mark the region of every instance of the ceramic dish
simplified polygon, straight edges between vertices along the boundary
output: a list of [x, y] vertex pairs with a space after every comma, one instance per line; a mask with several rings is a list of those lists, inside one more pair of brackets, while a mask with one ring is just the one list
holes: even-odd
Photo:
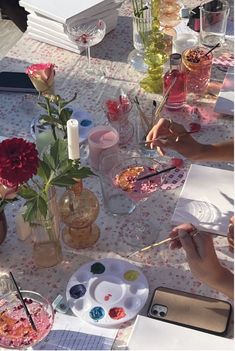
[[73, 274], [68, 283], [66, 290], [66, 297], [69, 305], [74, 314], [90, 324], [106, 327], [113, 327], [129, 320], [135, 317], [144, 305], [148, 297], [149, 289], [147, 280], [141, 271], [135, 266], [127, 261], [118, 259], [108, 259], [108, 258], [90, 262], [82, 266]]

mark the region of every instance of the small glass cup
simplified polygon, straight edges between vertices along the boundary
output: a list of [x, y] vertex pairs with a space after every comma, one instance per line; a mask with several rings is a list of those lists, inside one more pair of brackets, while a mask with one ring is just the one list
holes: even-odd
[[49, 333], [52, 327], [54, 319], [54, 314], [52, 306], [49, 301], [37, 292], [29, 291], [21, 291], [22, 296], [32, 318], [37, 330], [35, 331], [32, 327], [21, 302], [16, 292], [11, 292], [5, 295], [0, 298], [0, 331], [1, 329], [0, 338], [0, 346], [9, 349], [24, 349], [35, 345], [44, 339]]
[[200, 41], [201, 45], [210, 47], [214, 47], [218, 43], [223, 43], [225, 39], [226, 30], [228, 17], [230, 9], [229, 4], [226, 0], [210, 1], [206, 0], [201, 4], [200, 9]]
[[212, 64], [213, 57], [212, 53], [207, 54], [208, 49], [201, 47], [194, 47], [185, 50], [182, 54], [182, 70], [186, 72], [187, 88], [187, 93], [192, 93], [201, 96], [205, 94], [208, 84], [210, 80]]

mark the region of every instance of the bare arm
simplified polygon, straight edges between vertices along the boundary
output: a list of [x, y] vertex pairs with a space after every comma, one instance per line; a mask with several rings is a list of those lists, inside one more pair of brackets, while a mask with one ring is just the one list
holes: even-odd
[[185, 128], [180, 124], [172, 122], [167, 119], [161, 118], [158, 122], [150, 131], [147, 136], [146, 141], [149, 141], [163, 136], [167, 139], [162, 139], [156, 140], [151, 143], [151, 148], [157, 147], [158, 152], [162, 155], [164, 155], [167, 148], [172, 149], [183, 155], [185, 157], [191, 160], [198, 161], [234, 161], [234, 141], [232, 140], [216, 144], [202, 144], [198, 142], [193, 138], [191, 134], [183, 134], [187, 132]]

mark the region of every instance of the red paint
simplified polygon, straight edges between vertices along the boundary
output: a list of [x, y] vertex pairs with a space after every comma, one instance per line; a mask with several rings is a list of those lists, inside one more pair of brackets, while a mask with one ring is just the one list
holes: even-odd
[[171, 165], [177, 167], [178, 168], [182, 167], [184, 162], [183, 161], [182, 159], [178, 158], [172, 158], [171, 161]]
[[108, 293], [110, 294], [105, 295], [104, 298], [105, 301], [109, 301], [112, 296], [112, 294]]
[[197, 123], [191, 123], [189, 124], [190, 128], [190, 131], [193, 132], [199, 132], [201, 128], [201, 125]]
[[109, 316], [113, 319], [118, 320], [125, 317], [126, 315], [125, 310], [121, 307], [113, 307], [115, 308], [111, 308], [109, 311]]

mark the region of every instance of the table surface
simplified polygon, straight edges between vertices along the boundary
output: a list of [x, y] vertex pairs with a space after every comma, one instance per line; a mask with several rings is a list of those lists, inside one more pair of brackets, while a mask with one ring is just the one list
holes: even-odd
[[[138, 82], [143, 76], [134, 70], [127, 62], [128, 55], [133, 48], [132, 39], [131, 7], [127, 1], [121, 8], [116, 29], [109, 33], [100, 44], [91, 49], [92, 65], [105, 69], [106, 77], [103, 81], [97, 82], [86, 76], [84, 68], [86, 57], [81, 55], [33, 40], [25, 33], [21, 39], [0, 62], [0, 71], [24, 71], [27, 66], [33, 63], [52, 62], [56, 64], [55, 89], [56, 93], [64, 97], [70, 97], [77, 91], [78, 97], [73, 105], [74, 109], [82, 108], [88, 111], [93, 115], [95, 124], [104, 124], [106, 120], [100, 104], [106, 93], [115, 93], [120, 86], [126, 91], [138, 93], [140, 101], [146, 111], [150, 113], [153, 99], [160, 101], [161, 95], [147, 94], [140, 90]], [[100, 185], [93, 177], [84, 181], [88, 188], [96, 193], [100, 203], [100, 212], [96, 222], [100, 228], [101, 234], [99, 241], [91, 248], [76, 251], [67, 247], [63, 244], [63, 262], [55, 267], [46, 269], [41, 269], [35, 266], [30, 253], [32, 245], [30, 238], [25, 241], [20, 241], [15, 231], [15, 218], [17, 211], [22, 204], [18, 202], [7, 207], [6, 211], [8, 226], [7, 238], [0, 247], [0, 277], [12, 270], [22, 288], [38, 291], [52, 300], [59, 294], [64, 295], [67, 283], [71, 275], [83, 264], [89, 261], [104, 258], [122, 258], [133, 249], [123, 243], [123, 234], [122, 229], [129, 218], [116, 218], [107, 214], [103, 208]], [[170, 251], [167, 244], [137, 256], [135, 261], [130, 261], [139, 266], [149, 281], [150, 289], [150, 297], [155, 287], [164, 286], [231, 301], [225, 296], [202, 283], [192, 276], [182, 250]], [[28, 111], [25, 107], [26, 94], [0, 93], [0, 135], [7, 137], [17, 136], [31, 139], [30, 126], [33, 117], [37, 116], [39, 112], [36, 107]], [[217, 142], [233, 138], [233, 118], [212, 112], [216, 99], [211, 95], [207, 95], [197, 104], [202, 114], [202, 130], [194, 137], [205, 143]], [[142, 206], [142, 210], [146, 219], [151, 218], [155, 225], [160, 239], [168, 237], [170, 220], [182, 187], [173, 189], [154, 193]], [[224, 266], [233, 270], [233, 255], [229, 252], [226, 237], [215, 237], [214, 241], [218, 256]], [[189, 105], [178, 112], [163, 111], [163, 116], [172, 118], [186, 126], [190, 123]], [[124, 324], [120, 329], [113, 348], [124, 346], [130, 332], [133, 320]], [[213, 72], [213, 78], [222, 82], [224, 74], [218, 67], [222, 65], [214, 65]], [[122, 150], [127, 153], [133, 155], [136, 149], [134, 140]], [[207, 165], [221, 168], [232, 169], [233, 165], [226, 163], [208, 163]], [[130, 118], [136, 128], [138, 119], [136, 110], [132, 109]], [[222, 49], [216, 57], [220, 60], [223, 53]], [[228, 334], [231, 338], [233, 328], [232, 323]], [[190, 5], [196, 5], [200, 1], [195, 1]], [[146, 313], [146, 306], [141, 313]], [[83, 159], [84, 165], [88, 160]]]

